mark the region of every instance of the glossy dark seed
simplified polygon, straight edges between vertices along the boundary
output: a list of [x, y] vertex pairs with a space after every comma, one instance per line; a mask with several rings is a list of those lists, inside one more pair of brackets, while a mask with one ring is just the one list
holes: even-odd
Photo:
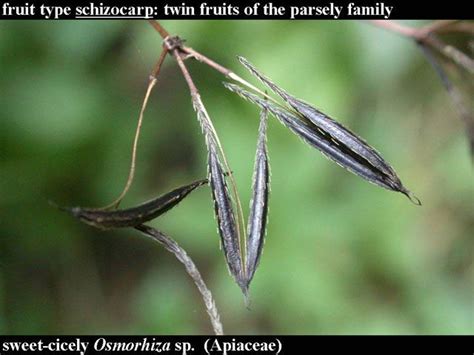
[[401, 192], [410, 198], [410, 200], [416, 204], [421, 204], [419, 200], [414, 196], [402, 184], [400, 180], [393, 170], [386, 164], [388, 167], [382, 170], [377, 166], [372, 165], [364, 156], [359, 154], [356, 150], [350, 149], [345, 143], [338, 140], [315, 125], [310, 120], [303, 117], [297, 113], [273, 103], [267, 101], [233, 84], [223, 83], [228, 89], [238, 94], [242, 97], [266, 109], [271, 113], [282, 123], [311, 146], [321, 151], [324, 155], [338, 164], [368, 181], [377, 185], [393, 191]]
[[246, 292], [243, 271], [242, 253], [240, 247], [239, 233], [233, 209], [232, 201], [227, 186], [225, 179], [225, 175], [219, 160], [218, 147], [218, 139], [206, 110], [199, 96], [195, 94], [193, 97], [193, 104], [206, 139], [206, 144], [208, 152], [208, 168], [209, 178], [214, 204], [215, 213], [218, 225], [218, 229], [221, 239], [221, 244], [229, 271], [243, 291]]
[[194, 182], [190, 184], [179, 187], [157, 198], [136, 207], [125, 209], [112, 211], [83, 208], [79, 207], [67, 208], [61, 207], [61, 209], [69, 212], [75, 217], [85, 223], [101, 229], [107, 229], [129, 227], [133, 227], [151, 220], [165, 213], [174, 207], [193, 191], [197, 188], [208, 183], [208, 179], [202, 179]]
[[237, 228], [233, 212], [232, 203], [229, 195], [227, 186], [221, 166], [217, 155], [214, 149], [210, 149], [208, 159], [210, 184], [214, 203], [215, 214], [217, 219], [219, 232], [221, 239], [221, 243], [225, 256], [229, 270], [240, 286], [242, 282], [242, 263], [240, 249], [237, 236]]
[[389, 175], [395, 176], [396, 175], [393, 169], [380, 155], [374, 148], [370, 146], [361, 138], [338, 122], [328, 116], [311, 105], [291, 95], [271, 81], [268, 77], [258, 71], [249, 61], [242, 57], [238, 57], [239, 61], [255, 76], [271, 90], [281, 97], [284, 100], [297, 112], [302, 116], [310, 121], [316, 126], [338, 142], [344, 144], [347, 148], [352, 150], [366, 160], [372, 165], [381, 171]]
[[248, 223], [248, 237], [246, 257], [246, 283], [248, 287], [254, 275], [259, 263], [260, 257], [262, 253], [264, 242], [268, 212], [269, 180], [269, 170], [268, 155], [266, 143], [267, 119], [268, 113], [267, 109], [262, 109], [260, 117], [260, 122], [255, 160], [253, 180], [253, 195], [250, 207], [250, 213]]

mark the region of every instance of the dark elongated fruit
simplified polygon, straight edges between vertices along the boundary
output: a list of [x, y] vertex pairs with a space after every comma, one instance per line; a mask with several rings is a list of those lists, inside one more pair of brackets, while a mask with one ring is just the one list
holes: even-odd
[[381, 171], [389, 175], [396, 175], [393, 169], [380, 155], [374, 148], [370, 146], [362, 139], [341, 124], [315, 108], [309, 104], [289, 94], [284, 90], [276, 85], [271, 80], [261, 73], [247, 60], [242, 57], [238, 57], [239, 61], [255, 76], [271, 90], [277, 94], [297, 112], [302, 116], [310, 121], [317, 127], [337, 141], [344, 144], [347, 148], [352, 150], [359, 155], [364, 157], [369, 163]]
[[208, 154], [208, 168], [209, 178], [214, 204], [214, 209], [217, 220], [222, 247], [228, 268], [231, 274], [242, 289], [244, 293], [246, 292], [244, 278], [242, 256], [240, 246], [239, 231], [234, 214], [232, 202], [225, 179], [225, 175], [223, 171], [218, 152], [219, 146], [218, 138], [204, 105], [199, 95], [195, 93], [192, 96], [194, 108], [196, 112], [205, 137]]
[[208, 183], [208, 179], [201, 179], [190, 184], [179, 187], [157, 198], [136, 207], [126, 209], [111, 211], [83, 208], [79, 207], [67, 208], [61, 207], [61, 209], [69, 212], [75, 217], [88, 224], [101, 229], [107, 229], [127, 227], [134, 227], [151, 220], [165, 213], [174, 207], [193, 191], [197, 188]]
[[214, 149], [209, 149], [208, 165], [211, 189], [214, 202], [214, 207], [218, 225], [219, 233], [221, 237], [221, 243], [230, 273], [233, 275], [239, 285], [242, 285], [242, 263], [240, 249], [237, 236], [237, 228], [233, 212], [231, 199], [227, 191], [227, 186], [218, 156]]
[[311, 146], [321, 151], [323, 154], [343, 167], [372, 183], [390, 190], [400, 192], [409, 197], [411, 201], [417, 204], [421, 204], [419, 200], [411, 194], [411, 192], [405, 188], [396, 174], [389, 164], [382, 159], [376, 165], [372, 164], [369, 158], [360, 153], [361, 149], [352, 149], [343, 141], [341, 141], [329, 134], [320, 127], [316, 126], [312, 121], [298, 113], [273, 103], [266, 101], [234, 84], [224, 83], [227, 88], [244, 98], [263, 108], [267, 109], [282, 123]]
[[[173, 54], [188, 85], [192, 100], [193, 106], [205, 137], [207, 152], [208, 150], [208, 170], [214, 204], [214, 208], [217, 219], [219, 232], [221, 239], [221, 245], [223, 249], [228, 268], [232, 276], [245, 294], [246, 290], [244, 286], [244, 268], [240, 244], [240, 232], [246, 233], [243, 227], [244, 219], [236, 184], [225, 154], [213, 124], [201, 99], [199, 92], [192, 79], [179, 50], [180, 43], [176, 46], [166, 43], [168, 48]], [[219, 160], [219, 152], [223, 163], [229, 174], [234, 200], [231, 199], [224, 177], [222, 166]], [[234, 202], [240, 218], [234, 218], [233, 206]]]
[[262, 109], [260, 117], [260, 122], [255, 160], [253, 180], [253, 195], [250, 208], [250, 213], [248, 223], [248, 237], [246, 257], [246, 283], [248, 287], [258, 266], [263, 247], [268, 213], [269, 179], [269, 167], [266, 143], [267, 117], [268, 113], [267, 109]]

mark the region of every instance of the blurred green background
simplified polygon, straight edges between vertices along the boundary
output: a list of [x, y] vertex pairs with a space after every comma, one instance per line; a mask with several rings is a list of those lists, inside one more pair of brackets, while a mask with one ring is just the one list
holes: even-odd
[[[263, 256], [251, 288], [252, 310], [246, 309], [239, 289], [230, 277], [221, 252], [208, 187], [195, 192], [177, 208], [151, 223], [177, 240], [193, 258], [214, 295], [226, 333], [261, 334], [404, 334], [473, 333], [473, 279], [474, 191], [472, 167], [462, 123], [435, 73], [411, 42], [361, 21], [162, 21], [169, 32], [180, 34], [191, 46], [255, 83], [234, 56], [243, 55], [290, 93], [308, 101], [353, 129], [381, 152], [394, 167], [405, 184], [424, 202], [417, 208], [402, 195], [378, 188], [345, 171], [299, 140], [275, 120], [270, 119], [268, 141], [272, 171], [269, 227]], [[161, 39], [145, 21], [69, 21], [41, 22], [1, 21], [0, 26], [0, 116], [1, 123], [0, 212], [0, 334], [56, 333], [61, 334], [203, 334], [212, 332], [201, 298], [181, 264], [169, 253], [134, 230], [98, 231], [47, 205], [48, 198], [62, 205], [101, 206], [112, 201], [121, 191], [128, 173], [131, 143], [148, 76], [160, 51]], [[168, 57], [146, 112], [138, 154], [136, 181], [121, 206], [133, 206], [206, 174], [206, 150], [185, 83], [175, 62]], [[202, 64], [187, 62], [227, 153], [247, 213], [258, 122], [258, 109], [222, 88], [222, 76]]]

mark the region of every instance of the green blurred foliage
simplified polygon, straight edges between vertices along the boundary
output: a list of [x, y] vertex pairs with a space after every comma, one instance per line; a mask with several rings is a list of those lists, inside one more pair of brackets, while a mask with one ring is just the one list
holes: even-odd
[[[333, 164], [291, 134], [275, 120], [270, 120], [268, 141], [272, 170], [272, 187], [268, 233], [261, 264], [251, 287], [252, 309], [246, 310], [239, 290], [227, 272], [218, 237], [208, 188], [201, 189], [153, 224], [176, 239], [196, 262], [214, 295], [227, 333], [342, 334], [473, 333], [473, 240], [474, 222], [472, 168], [462, 124], [438, 79], [412, 42], [359, 21], [162, 21], [170, 33], [179, 33], [191, 46], [252, 81], [234, 57], [242, 54], [287, 91], [312, 103], [358, 132], [392, 163], [407, 187], [414, 191], [424, 203], [418, 208], [401, 195], [373, 186]], [[133, 134], [149, 74], [160, 51], [161, 39], [146, 22], [106, 21], [0, 22], [1, 163], [0, 172], [0, 334], [59, 333], [199, 334], [212, 332], [200, 296], [180, 263], [169, 253], [133, 230], [100, 232], [47, 205], [48, 198], [64, 205], [99, 206], [111, 202], [122, 190], [128, 171]], [[122, 206], [132, 206], [206, 174], [205, 146], [184, 81], [175, 62], [168, 57], [148, 107], [139, 146], [136, 179]], [[189, 61], [189, 67], [218, 132], [236, 176], [243, 203], [248, 210], [259, 110], [221, 87], [222, 76], [206, 66]]]

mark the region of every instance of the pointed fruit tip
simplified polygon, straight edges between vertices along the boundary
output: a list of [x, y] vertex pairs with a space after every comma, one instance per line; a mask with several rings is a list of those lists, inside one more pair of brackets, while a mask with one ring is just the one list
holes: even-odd
[[406, 189], [401, 191], [403, 192], [401, 193], [405, 194], [412, 203], [418, 206], [422, 206], [422, 203], [420, 199], [410, 191]]

